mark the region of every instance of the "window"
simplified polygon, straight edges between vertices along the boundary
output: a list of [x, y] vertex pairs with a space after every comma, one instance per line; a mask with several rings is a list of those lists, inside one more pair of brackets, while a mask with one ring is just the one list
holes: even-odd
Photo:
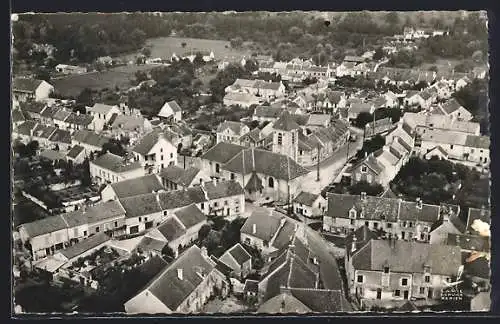
[[114, 225], [115, 228], [118, 227], [118, 222], [116, 221], [115, 220]]
[[373, 225], [374, 228], [377, 229], [378, 229], [378, 222], [374, 222]]
[[430, 276], [428, 275], [426, 275], [424, 279], [425, 283], [430, 283]]
[[295, 144], [295, 133], [292, 133], [292, 144]]
[[363, 173], [367, 173], [367, 168], [364, 164], [361, 168], [361, 172]]
[[278, 145], [282, 145], [282, 133], [278, 133], [278, 140], [277, 138]]
[[389, 266], [385, 266], [384, 269], [384, 273], [387, 274], [389, 273]]
[[359, 283], [363, 283], [363, 276], [362, 275], [358, 275], [357, 278], [357, 282]]
[[355, 220], [353, 219], [350, 220], [350, 225], [355, 225]]
[[239, 205], [240, 203], [239, 199], [235, 199], [234, 202], [235, 205]]
[[402, 281], [402, 286], [407, 286], [408, 284], [408, 279], [407, 278], [403, 278]]
[[87, 236], [87, 232], [86, 229], [83, 233], [84, 236]]
[[369, 227], [367, 226], [369, 226], [369, 222], [367, 221], [365, 221], [365, 226]]
[[400, 297], [401, 293], [401, 291], [399, 290], [395, 290], [394, 296], [395, 294], [396, 297]]
[[453, 149], [453, 145], [451, 143], [450, 148], [451, 149]]
[[228, 205], [228, 201], [226, 199], [224, 202], [225, 207], [226, 206]]
[[139, 232], [139, 228], [137, 225], [135, 226], [130, 227], [130, 234], [134, 234]]
[[413, 222], [409, 222], [409, 226], [410, 228], [413, 227]]
[[204, 203], [200, 203], [202, 204], [200, 205], [202, 210], [204, 209]]
[[166, 211], [164, 211], [163, 214], [165, 216], [167, 216], [168, 212]]
[[387, 228], [392, 228], [392, 223], [387, 223]]
[[138, 219], [140, 223], [142, 221], [142, 217], [140, 217]]
[[97, 234], [100, 230], [100, 228], [98, 227], [97, 228], [96, 226], [95, 231]]
[[420, 287], [419, 290], [420, 295], [421, 294], [425, 294], [425, 287]]
[[160, 153], [164, 152], [163, 151], [162, 147], [161, 149], [160, 147]]
[[144, 217], [144, 222], [147, 222], [147, 217]]
[[218, 207], [218, 202], [214, 202], [214, 207]]
[[163, 155], [160, 155], [160, 160], [163, 161]]
[[230, 176], [231, 180], [235, 180], [235, 174], [233, 173], [232, 172]]
[[216, 165], [215, 172], [218, 173], [220, 172], [220, 165], [217, 163]]
[[268, 180], [268, 185], [270, 188], [274, 188], [274, 180], [271, 176]]
[[173, 153], [170, 153], [170, 158], [173, 158]]

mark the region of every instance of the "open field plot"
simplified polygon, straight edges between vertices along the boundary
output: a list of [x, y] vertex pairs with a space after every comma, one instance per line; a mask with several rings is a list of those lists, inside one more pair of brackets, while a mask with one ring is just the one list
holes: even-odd
[[[151, 48], [151, 58], [156, 58], [171, 59], [172, 54], [181, 55], [192, 50], [193, 51], [213, 51], [216, 59], [220, 59], [226, 56], [249, 55], [249, 52], [242, 50], [231, 48], [229, 41], [215, 40], [177, 37], [160, 37], [158, 38], [153, 38], [146, 41], [145, 47]], [[137, 53], [126, 55], [127, 60], [132, 59]], [[183, 42], [186, 45], [183, 47]]]
[[63, 78], [51, 80], [57, 92], [64, 96], [74, 97], [79, 95], [84, 88], [89, 88], [93, 90], [98, 90], [107, 88], [110, 89], [117, 87], [121, 89], [127, 89], [131, 87], [130, 81], [135, 78], [135, 73], [140, 70], [150, 70], [158, 65], [128, 65], [118, 67], [102, 72], [93, 72], [85, 74], [73, 75]]

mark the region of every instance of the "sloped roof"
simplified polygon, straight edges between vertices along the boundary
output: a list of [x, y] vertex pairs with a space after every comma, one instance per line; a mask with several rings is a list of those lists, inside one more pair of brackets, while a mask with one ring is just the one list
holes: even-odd
[[455, 275], [461, 264], [461, 253], [460, 248], [455, 246], [423, 243], [398, 240], [391, 242], [388, 240], [372, 240], [360, 250], [360, 251], [352, 256], [353, 267], [357, 270], [383, 271], [384, 266], [388, 264], [391, 271], [406, 273], [424, 273], [424, 266], [430, 266], [432, 274], [449, 275]]
[[74, 145], [69, 151], [66, 155], [71, 158], [75, 158], [81, 154], [84, 150], [84, 148], [83, 147], [78, 145]]
[[285, 110], [281, 115], [277, 121], [275, 123], [273, 127], [277, 130], [289, 131], [297, 129], [300, 129], [300, 127], [288, 111]]
[[490, 252], [490, 238], [482, 236], [475, 235], [457, 234], [448, 233], [447, 240], [447, 244], [450, 246], [460, 247], [461, 249], [466, 250], [482, 252]]
[[15, 109], [13, 109], [11, 115], [12, 120], [14, 123], [21, 122], [25, 121], [26, 119], [25, 115], [24, 114], [21, 109], [17, 108]]
[[174, 217], [170, 217], [165, 221], [158, 226], [157, 229], [165, 238], [168, 242], [170, 242], [182, 236], [186, 233], [186, 230], [182, 223], [176, 218]]
[[159, 140], [161, 138], [163, 138], [168, 141], [171, 141], [171, 138], [168, 136], [162, 131], [153, 130], [147, 134], [142, 137], [132, 149], [132, 151], [138, 153], [142, 155], [147, 155], [154, 146]]
[[286, 109], [279, 107], [263, 106], [259, 106], [257, 107], [256, 107], [254, 112], [253, 115], [257, 117], [268, 118], [278, 118], [282, 113]]
[[205, 189], [207, 197], [211, 200], [225, 197], [229, 197], [237, 195], [241, 195], [244, 194], [244, 190], [238, 182], [231, 180], [221, 180], [216, 183], [212, 182], [206, 182], [202, 185]]
[[163, 212], [158, 201], [155, 193], [150, 193], [146, 194], [128, 197], [118, 199], [126, 212], [126, 217], [130, 218], [134, 217], [143, 216], [155, 213]]
[[17, 128], [16, 132], [19, 134], [29, 136], [31, 132], [31, 130], [34, 130], [37, 125], [38, 124], [34, 121], [29, 120], [17, 126]]
[[90, 163], [111, 171], [117, 173], [121, 173], [130, 171], [142, 168], [141, 163], [137, 161], [131, 162], [127, 161], [122, 157], [109, 152], [108, 152], [98, 157], [92, 161]]
[[240, 243], [237, 243], [230, 248], [224, 253], [230, 254], [239, 265], [241, 266], [246, 262], [251, 259], [251, 256], [244, 248]]
[[262, 189], [263, 189], [262, 181], [255, 172], [252, 172], [252, 174], [250, 178], [245, 187], [245, 190], [253, 192], [256, 192]]
[[67, 109], [61, 108], [56, 111], [53, 116], [53, 119], [61, 121], [65, 121], [71, 114], [71, 112], [66, 110]]
[[207, 201], [205, 193], [201, 187], [193, 187], [185, 189], [164, 192], [159, 193], [160, 204], [163, 210], [167, 210], [184, 207], [193, 204], [201, 203]]
[[164, 188], [157, 176], [153, 174], [149, 174], [151, 175], [147, 175], [110, 184], [115, 193], [118, 198], [123, 198], [128, 197], [155, 192], [164, 189]]
[[110, 126], [114, 129], [121, 129], [130, 131], [134, 131], [138, 129], [143, 129], [145, 126], [146, 119], [144, 117], [140, 116], [118, 115]]
[[33, 135], [36, 137], [43, 138], [47, 138], [48, 139], [57, 129], [56, 127], [43, 125], [41, 124], [37, 124], [33, 132]]
[[67, 117], [66, 122], [68, 123], [80, 125], [84, 126], [88, 126], [91, 122], [92, 123], [94, 117], [88, 114], [82, 114], [72, 113]]
[[224, 131], [228, 128], [232, 130], [234, 133], [238, 135], [241, 134], [242, 130], [246, 125], [241, 122], [229, 121], [223, 121], [217, 128], [217, 132], [220, 133]]
[[283, 314], [290, 313], [298, 314], [303, 313], [308, 313], [312, 310], [302, 303], [302, 302], [292, 295], [288, 293], [282, 293], [271, 298], [259, 306], [257, 313], [266, 313], [268, 314], [279, 313]]
[[58, 151], [47, 149], [49, 150], [44, 150], [40, 153], [40, 157], [42, 157], [48, 159], [52, 161], [63, 160], [65, 159], [65, 155], [62, 153]]
[[487, 136], [467, 135], [465, 143], [465, 146], [477, 148], [488, 149], [490, 148], [490, 138], [491, 137]]
[[60, 129], [56, 129], [51, 135], [49, 138], [50, 141], [55, 142], [70, 144], [71, 144], [71, 135], [69, 131], [64, 130]]
[[[172, 263], [160, 272], [145, 288], [161, 302], [170, 309], [175, 311], [190, 294], [204, 281], [204, 277], [211, 272], [215, 265], [211, 260], [203, 256], [199, 247], [193, 245], [183, 253]], [[178, 269], [182, 269], [183, 275], [183, 280], [179, 279], [177, 273]]]
[[15, 91], [24, 92], [28, 92], [32, 93], [35, 92], [40, 85], [43, 81], [43, 80], [32, 79], [26, 78], [14, 78], [12, 81], [12, 90]]
[[204, 159], [220, 163], [222, 164], [227, 162], [233, 158], [237, 154], [246, 148], [242, 146], [230, 143], [220, 142], [208, 150], [201, 158]]
[[313, 204], [319, 196], [319, 194], [313, 194], [308, 192], [302, 191], [301, 191], [293, 201], [296, 203], [299, 203], [308, 206], [312, 206]]
[[78, 130], [73, 133], [73, 140], [79, 142], [89, 145], [97, 147], [101, 147], [105, 144], [109, 142], [110, 138], [97, 134], [95, 132], [88, 130]]
[[204, 221], [206, 221], [206, 217], [203, 213], [196, 205], [192, 204], [191, 205], [181, 208], [174, 213], [178, 219], [179, 219], [186, 229], [188, 229]]
[[[269, 242], [274, 235], [278, 229], [280, 225], [281, 218], [278, 213], [264, 208], [258, 208], [252, 212], [242, 227], [240, 232], [265, 240]], [[256, 226], [256, 233], [253, 233], [253, 229], [254, 223]]]
[[87, 107], [87, 111], [89, 112], [93, 112], [97, 113], [106, 114], [114, 107], [116, 107], [117, 106], [108, 105], [100, 103], [96, 103], [91, 107]]
[[463, 107], [455, 98], [451, 98], [439, 107], [443, 110], [448, 114], [450, 114], [459, 109], [462, 107], [463, 109]]
[[53, 232], [67, 228], [66, 223], [64, 219], [60, 214], [56, 216], [50, 216], [33, 222], [27, 223], [21, 225], [26, 231], [30, 237], [34, 237]]
[[193, 167], [186, 169], [173, 165], [169, 165], [168, 167], [161, 170], [160, 175], [162, 178], [172, 182], [186, 187], [190, 185], [199, 173], [200, 169]]
[[271, 176], [278, 179], [291, 180], [306, 174], [310, 172], [310, 171], [301, 166], [296, 162], [287, 156], [261, 149], [250, 148], [241, 151], [233, 157], [230, 161], [223, 165], [223, 169], [234, 173], [247, 174], [254, 172]]
[[63, 255], [70, 260], [98, 246], [110, 240], [109, 236], [103, 232], [96, 234], [65, 249], [58, 251]]

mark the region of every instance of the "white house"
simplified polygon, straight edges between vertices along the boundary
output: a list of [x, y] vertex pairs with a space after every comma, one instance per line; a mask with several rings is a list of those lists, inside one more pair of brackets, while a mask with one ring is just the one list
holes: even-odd
[[43, 80], [30, 79], [26, 78], [14, 78], [12, 81], [12, 89], [13, 99], [19, 102], [25, 102], [29, 100], [41, 101], [48, 98], [50, 94], [54, 92], [54, 86]]
[[228, 142], [236, 144], [239, 144], [240, 137], [246, 134], [250, 131], [249, 127], [241, 122], [227, 121], [223, 121], [217, 128], [217, 143], [224, 142]]
[[294, 198], [293, 203], [293, 209], [294, 213], [307, 222], [317, 219], [322, 220], [322, 217], [325, 212], [327, 208], [327, 203], [326, 199], [319, 194], [314, 194], [307, 192], [303, 191]]
[[473, 115], [454, 98], [453, 98], [442, 104], [439, 104], [431, 109], [431, 113], [436, 114], [440, 114], [448, 116], [452, 119], [460, 120], [465, 121], [469, 121], [473, 119]]
[[176, 101], [167, 101], [162, 107], [160, 111], [157, 116], [161, 118], [165, 118], [166, 119], [172, 117], [173, 121], [176, 122], [180, 121], [182, 118], [182, 110]]
[[170, 165], [177, 165], [177, 147], [172, 143], [172, 139], [163, 131], [154, 130], [142, 137], [132, 149], [135, 160], [140, 162], [142, 166], [147, 168], [150, 174], [151, 172], [158, 173], [162, 169]]
[[118, 106], [113, 106], [99, 103], [95, 103], [92, 107], [86, 107], [87, 113], [94, 117], [92, 122], [90, 128], [98, 132], [102, 131], [105, 125], [109, 123], [114, 115], [118, 115], [122, 113]]
[[87, 68], [86, 67], [70, 65], [62, 64], [57, 64], [55, 68], [56, 72], [66, 74], [82, 74], [87, 72]]
[[144, 167], [138, 162], [108, 152], [90, 162], [89, 167], [92, 180], [99, 185], [112, 183], [144, 176], [145, 172]]

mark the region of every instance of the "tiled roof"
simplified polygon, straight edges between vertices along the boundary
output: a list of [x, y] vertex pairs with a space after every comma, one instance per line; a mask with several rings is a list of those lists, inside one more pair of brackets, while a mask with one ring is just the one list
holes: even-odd
[[310, 171], [301, 166], [296, 162], [287, 156], [260, 149], [250, 148], [241, 151], [222, 167], [224, 169], [231, 172], [243, 174], [247, 174], [254, 172], [271, 176], [278, 179], [289, 180], [297, 178], [310, 172]]
[[465, 142], [465, 146], [477, 148], [488, 149], [490, 148], [490, 137], [488, 136], [484, 136], [468, 135]]
[[236, 135], [240, 135], [243, 129], [246, 125], [241, 122], [228, 121], [224, 121], [217, 127], [217, 131], [218, 133], [222, 133], [224, 131], [228, 128], [232, 130]]
[[424, 273], [424, 266], [429, 266], [431, 269], [431, 273], [451, 276], [456, 274], [461, 264], [461, 252], [459, 247], [446, 245], [433, 244], [396, 240], [392, 242], [388, 240], [371, 240], [368, 244], [363, 247], [359, 252], [353, 255], [352, 260], [354, 269], [360, 270], [383, 271], [384, 266], [388, 264], [391, 271], [405, 273]]
[[216, 183], [210, 182], [206, 182], [202, 185], [205, 189], [207, 196], [210, 200], [239, 195], [244, 195], [244, 190], [238, 182], [230, 180], [221, 180]]
[[130, 218], [135, 217], [149, 215], [155, 213], [161, 213], [162, 210], [156, 196], [156, 194], [152, 193], [147, 194], [128, 197], [118, 199], [126, 212], [126, 217]]
[[246, 262], [251, 259], [251, 255], [247, 252], [241, 244], [237, 243], [225, 252], [231, 255], [237, 263], [241, 266]]
[[172, 101], [170, 101], [166, 103], [170, 106], [174, 113], [177, 112], [183, 111], [182, 110], [180, 106], [179, 106], [175, 100]]
[[60, 109], [59, 108], [55, 114], [54, 112], [53, 119], [61, 121], [65, 121], [72, 113], [63, 108]]
[[33, 136], [41, 138], [46, 138], [48, 139], [57, 129], [56, 127], [43, 125], [38, 123], [33, 132]]
[[[141, 240], [137, 246], [137, 249], [139, 249], [143, 251], [154, 251], [161, 252], [167, 243], [167, 242], [163, 240], [159, 240], [148, 236], [144, 236]], [[165, 261], [164, 267], [167, 263]], [[159, 271], [153, 275], [153, 276], [157, 274]]]
[[23, 122], [27, 119], [26, 118], [23, 113], [21, 109], [17, 108], [15, 109], [13, 109], [12, 112], [11, 117], [13, 122], [15, 123], [19, 122]]
[[243, 150], [246, 149], [244, 146], [237, 145], [232, 143], [220, 142], [208, 150], [201, 158], [204, 159], [220, 163], [225, 163], [232, 159], [236, 155]]
[[302, 191], [297, 196], [293, 201], [296, 203], [299, 203], [308, 206], [312, 206], [313, 204], [319, 196], [319, 194], [313, 194], [308, 192]]
[[27, 223], [20, 225], [24, 228], [31, 238], [50, 233], [67, 228], [66, 222], [62, 216], [58, 215], [59, 216], [50, 216], [33, 222]]
[[259, 106], [255, 108], [255, 110], [253, 116], [265, 118], [278, 118], [282, 113], [286, 109], [279, 107], [263, 106]]
[[343, 312], [352, 311], [352, 307], [343, 295], [342, 291], [338, 290], [303, 289], [294, 288], [290, 290], [293, 296], [295, 297], [305, 305], [313, 312], [328, 313]]
[[26, 92], [34, 93], [43, 81], [43, 80], [30, 79], [26, 78], [14, 78], [12, 81], [12, 87], [13, 91]]
[[69, 151], [67, 154], [67, 156], [71, 158], [75, 158], [79, 155], [84, 151], [84, 149], [83, 147], [78, 145], [74, 145]]
[[186, 169], [184, 169], [174, 165], [169, 165], [168, 167], [161, 170], [160, 175], [162, 178], [172, 182], [176, 184], [181, 185], [186, 187], [190, 185], [199, 173], [200, 169], [193, 167]]
[[114, 107], [117, 107], [100, 103], [95, 103], [92, 107], [88, 107], [87, 111], [89, 112], [93, 112], [97, 113], [106, 114]]
[[17, 133], [22, 135], [29, 136], [30, 136], [31, 132], [31, 130], [35, 129], [35, 128], [37, 124], [36, 122], [29, 120], [17, 126]]
[[118, 115], [111, 125], [112, 129], [119, 129], [131, 131], [142, 130], [145, 126], [146, 119], [144, 117], [140, 116]]
[[168, 242], [170, 242], [182, 236], [186, 233], [186, 230], [182, 224], [178, 219], [174, 217], [170, 217], [164, 222], [160, 224], [157, 228], [157, 229], [165, 238]]
[[251, 292], [258, 293], [258, 283], [260, 283], [256, 280], [252, 280], [248, 279], [245, 281], [244, 290], [243, 288], [244, 292]]
[[89, 145], [97, 147], [101, 147], [105, 144], [109, 142], [110, 138], [99, 135], [92, 131], [86, 130], [78, 130], [73, 133], [73, 141], [75, 141]]
[[[260, 208], [253, 211], [244, 224], [241, 229], [241, 233], [243, 233], [265, 240], [269, 242], [273, 236], [274, 236], [280, 225], [281, 218], [278, 213], [264, 208]], [[253, 227], [255, 223], [256, 231], [257, 232], [253, 233]]]
[[110, 240], [110, 236], [102, 232], [94, 235], [67, 248], [58, 252], [63, 255], [69, 260], [70, 260], [106, 242]]
[[126, 180], [110, 184], [110, 185], [118, 198], [122, 198], [145, 194], [151, 193], [156, 191], [163, 190], [164, 188], [157, 176], [153, 174]]
[[92, 123], [94, 117], [88, 114], [80, 114], [72, 113], [67, 117], [66, 121], [67, 123], [80, 125], [85, 126], [87, 126]]
[[289, 131], [297, 129], [300, 129], [300, 127], [293, 118], [288, 111], [284, 111], [279, 118], [275, 123], [273, 127], [277, 130]]
[[34, 113], [38, 114], [42, 113], [45, 108], [46, 108], [46, 104], [40, 102], [36, 102], [32, 101], [30, 102], [20, 102], [20, 108], [25, 111], [29, 113]]
[[[177, 259], [158, 274], [146, 288], [152, 294], [162, 303], [174, 312], [194, 290], [204, 281], [204, 277], [211, 272], [215, 265], [210, 259], [204, 257], [201, 253], [201, 249], [194, 245], [181, 254]], [[183, 275], [183, 280], [178, 278], [178, 269], [182, 269]]]
[[477, 258], [474, 260], [470, 262], [464, 262], [464, 273], [472, 277], [476, 277], [486, 279], [490, 279], [491, 276], [491, 272], [490, 263], [486, 258], [482, 257], [481, 258]]
[[203, 213], [196, 205], [193, 204], [188, 206], [181, 208], [174, 213], [177, 218], [179, 219], [186, 229], [188, 229], [202, 222], [206, 221], [206, 217]]
[[172, 139], [163, 133], [165, 132], [154, 130], [143, 136], [133, 148], [132, 151], [138, 153], [142, 155], [147, 155], [154, 146], [159, 140], [162, 136], [165, 140], [170, 141]]
[[71, 135], [69, 131], [64, 130], [60, 129], [56, 129], [49, 138], [50, 141], [55, 142], [70, 144], [71, 144]]
[[255, 172], [252, 172], [252, 174], [250, 178], [245, 187], [245, 190], [253, 192], [256, 192], [262, 189], [263, 189], [262, 181]]
[[441, 105], [441, 108], [448, 114], [450, 114], [462, 107], [458, 101], [454, 98], [452, 98], [448, 100], [448, 101]]
[[40, 153], [40, 157], [42, 157], [48, 159], [52, 161], [63, 160], [65, 159], [65, 155], [62, 153], [58, 151], [47, 149], [49, 150], [44, 150]]
[[278, 313], [285, 314], [289, 313], [294, 314], [308, 313], [312, 310], [291, 294], [287, 293], [283, 293], [275, 296], [271, 298], [259, 306], [257, 313], [262, 313], [269, 314]]
[[286, 219], [285, 223], [283, 225], [279, 230], [274, 239], [272, 243], [272, 246], [279, 250], [288, 246], [292, 240], [297, 229], [296, 224], [291, 221], [289, 220], [291, 219]]
[[367, 195], [364, 199], [359, 195], [354, 195], [329, 193], [328, 198], [328, 215], [335, 218], [349, 218], [349, 212], [354, 206], [359, 220], [361, 211], [364, 219], [369, 220], [384, 220], [390, 222], [395, 222], [399, 220], [435, 222], [439, 219], [440, 213], [440, 207], [434, 205], [422, 204], [422, 209], [417, 208], [417, 202], [404, 201], [394, 198], [386, 198], [370, 196]]
[[90, 163], [111, 171], [117, 173], [121, 173], [139, 169], [142, 168], [141, 163], [137, 161], [131, 162], [127, 161], [122, 157], [108, 152], [104, 154], [91, 161]]
[[193, 204], [201, 203], [207, 201], [205, 193], [201, 187], [193, 187], [184, 189], [159, 193], [160, 204], [163, 210], [169, 210], [184, 207]]

